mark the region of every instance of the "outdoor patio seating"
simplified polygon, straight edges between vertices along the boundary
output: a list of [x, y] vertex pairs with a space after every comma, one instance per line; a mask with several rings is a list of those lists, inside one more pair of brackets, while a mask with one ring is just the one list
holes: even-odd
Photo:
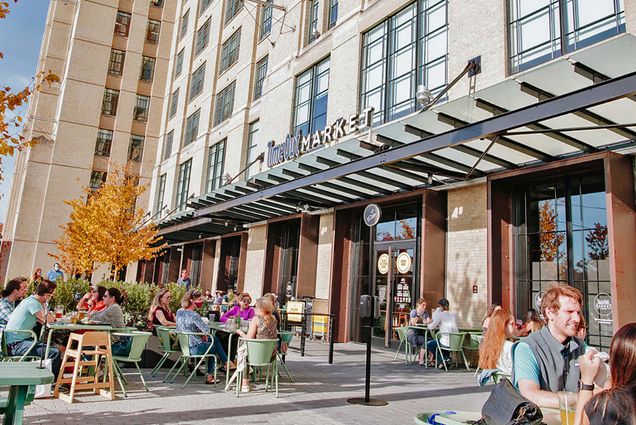
[[407, 334], [409, 327], [404, 325], [403, 327], [399, 327], [395, 328], [400, 341], [394, 357], [396, 360], [400, 352], [401, 348], [404, 347], [404, 352], [406, 364], [410, 364], [412, 362], [415, 355], [413, 352], [413, 347], [407, 338]]
[[145, 390], [148, 391], [148, 389], [142, 373], [139, 367], [139, 363], [141, 360], [141, 356], [147, 344], [149, 338], [152, 334], [149, 332], [134, 331], [130, 332], [112, 333], [113, 336], [121, 338], [132, 338], [130, 353], [126, 356], [113, 355], [113, 364], [116, 376], [123, 393], [126, 398], [127, 396], [125, 386], [127, 382], [119, 363], [133, 363], [137, 369], [137, 373], [140, 377], [142, 383]]
[[171, 335], [170, 331], [176, 329], [173, 327], [155, 326], [155, 327], [162, 351], [163, 351], [163, 355], [151, 372], [151, 376], [154, 377], [156, 376], [161, 368], [168, 359], [172, 353], [181, 353], [180, 349], [174, 349], [172, 346], [172, 341], [170, 335]]
[[279, 331], [280, 346], [280, 350], [277, 351], [277, 355], [281, 365], [285, 371], [288, 377], [292, 383], [294, 382], [292, 377], [285, 363], [285, 358], [287, 350], [290, 345], [294, 335], [294, 332], [290, 331]]
[[[0, 334], [0, 338], [1, 354], [0, 361], [6, 362], [17, 361], [22, 361], [39, 360], [40, 356], [30, 355], [31, 351], [33, 350], [37, 343], [38, 339], [34, 331], [30, 330], [8, 330], [4, 329]], [[32, 343], [28, 350], [22, 355], [9, 355], [6, 340], [6, 335], [11, 334], [26, 336], [32, 339]]]
[[241, 343], [246, 344], [247, 352], [247, 356], [246, 363], [244, 368], [237, 368], [236, 379], [236, 395], [238, 398], [241, 390], [242, 380], [249, 367], [258, 368], [266, 368], [266, 376], [265, 391], [267, 392], [273, 380], [275, 388], [275, 395], [278, 399], [278, 381], [277, 358], [274, 354], [275, 347], [278, 341], [277, 339], [248, 339], [240, 338]]
[[[466, 335], [465, 333], [445, 333], [439, 332], [436, 336], [438, 343], [437, 349], [439, 356], [443, 358], [443, 352], [446, 351], [452, 356], [452, 353], [460, 353], [464, 361], [465, 366], [468, 371], [470, 370], [467, 360], [463, 351], [463, 347], [464, 339]], [[447, 335], [449, 338], [449, 346], [443, 346], [440, 341], [443, 335]], [[448, 371], [447, 362], [443, 361], [442, 363], [446, 371]], [[436, 356], [436, 363], [435, 365], [437, 369], [438, 364], [437, 360], [438, 356]]]
[[[195, 375], [200, 366], [206, 361], [214, 360], [214, 382], [216, 386], [217, 377], [218, 363], [216, 355], [211, 352], [214, 344], [210, 344], [207, 350], [202, 354], [192, 354], [190, 350], [189, 341], [189, 336], [206, 336], [210, 337], [210, 334], [205, 333], [185, 332], [174, 332], [177, 336], [181, 352], [181, 355], [179, 359], [167, 374], [163, 382], [168, 382], [172, 383], [184, 367], [186, 367], [191, 359], [197, 361], [195, 366], [182, 386], [183, 389]], [[178, 364], [180, 364], [179, 369], [173, 374], [171, 379], [169, 379], [173, 371]]]

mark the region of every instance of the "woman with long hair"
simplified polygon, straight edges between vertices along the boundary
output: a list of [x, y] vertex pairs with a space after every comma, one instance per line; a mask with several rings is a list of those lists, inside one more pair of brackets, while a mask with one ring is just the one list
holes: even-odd
[[506, 339], [514, 336], [515, 318], [509, 310], [499, 309], [492, 314], [489, 326], [480, 345], [479, 352], [479, 367], [485, 370], [490, 369], [497, 369], [503, 374], [510, 375], [512, 368], [512, 361], [511, 352], [513, 343]]
[[487, 315], [482, 321], [482, 328], [484, 332], [486, 332], [489, 326], [491, 319], [492, 315], [497, 311], [502, 309], [501, 305], [497, 303], [493, 303], [490, 307]]
[[107, 289], [106, 287], [100, 285], [95, 289], [90, 289], [79, 301], [77, 305], [77, 310], [87, 310], [88, 313], [98, 312], [105, 309], [106, 305], [103, 300]]
[[42, 269], [40, 268], [36, 268], [32, 276], [31, 281], [32, 285], [35, 286], [36, 286], [43, 281], [44, 278], [42, 274]]
[[153, 328], [157, 325], [162, 326], [175, 326], [176, 324], [175, 318], [170, 308], [171, 294], [168, 289], [164, 288], [158, 291], [151, 304], [148, 315], [148, 322]]
[[610, 348], [610, 387], [594, 394], [594, 379], [600, 367], [604, 367], [595, 350], [591, 349], [579, 358], [581, 389], [578, 396], [575, 420], [575, 425], [601, 424], [614, 425], [636, 425], [636, 323], [625, 324], [614, 336]]
[[540, 317], [536, 310], [530, 307], [525, 317], [524, 323], [520, 329], [515, 333], [519, 337], [525, 337], [531, 333], [539, 330], [545, 326], [544, 321]]

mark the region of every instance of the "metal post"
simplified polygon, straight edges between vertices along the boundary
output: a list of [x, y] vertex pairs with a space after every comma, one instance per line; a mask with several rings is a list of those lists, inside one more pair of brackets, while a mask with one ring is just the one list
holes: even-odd
[[303, 317], [302, 321], [301, 340], [301, 347], [300, 345], [301, 353], [301, 357], [304, 357], [305, 353], [305, 345], [306, 325], [306, 315], [303, 311], [302, 317]]
[[370, 387], [371, 365], [371, 342], [372, 338], [373, 326], [373, 315], [374, 309], [375, 297], [371, 296], [371, 317], [369, 318], [368, 331], [368, 337], [366, 351], [366, 367], [365, 390], [365, 403], [369, 403], [370, 399]]
[[329, 318], [329, 358], [328, 362], [329, 364], [333, 364], [334, 351], [334, 338], [333, 331], [334, 315], [330, 313]]

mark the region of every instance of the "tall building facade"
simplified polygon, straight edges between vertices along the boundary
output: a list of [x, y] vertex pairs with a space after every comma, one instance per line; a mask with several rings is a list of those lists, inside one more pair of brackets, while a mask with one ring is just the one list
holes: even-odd
[[[16, 275], [29, 276], [38, 266], [46, 272], [54, 260], [48, 255], [57, 251], [54, 242], [61, 234], [60, 226], [68, 220], [70, 209], [63, 201], [84, 196], [83, 187], [99, 187], [113, 166], [126, 167], [129, 174], [138, 176], [141, 184], [149, 184], [157, 151], [176, 5], [174, 1], [154, 0], [127, 0], [71, 1], [51, 0], [38, 63], [38, 72], [51, 70], [60, 77], [61, 82], [34, 95], [31, 99], [24, 136], [40, 141], [30, 148], [18, 153], [3, 236], [0, 260], [0, 277], [5, 278]], [[138, 205], [147, 206], [148, 193], [138, 199]]]

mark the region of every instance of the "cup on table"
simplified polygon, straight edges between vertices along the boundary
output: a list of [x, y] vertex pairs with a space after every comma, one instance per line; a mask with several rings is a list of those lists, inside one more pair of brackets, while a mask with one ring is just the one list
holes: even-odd
[[64, 313], [64, 307], [61, 305], [57, 305], [54, 309], [55, 318], [57, 319], [61, 319], [63, 317]]
[[558, 391], [557, 394], [559, 403], [559, 407], [561, 422], [562, 425], [574, 425], [575, 414], [577, 399], [577, 393], [565, 391]]
[[215, 314], [211, 313], [208, 316], [209, 323], [210, 322], [215, 322]]

